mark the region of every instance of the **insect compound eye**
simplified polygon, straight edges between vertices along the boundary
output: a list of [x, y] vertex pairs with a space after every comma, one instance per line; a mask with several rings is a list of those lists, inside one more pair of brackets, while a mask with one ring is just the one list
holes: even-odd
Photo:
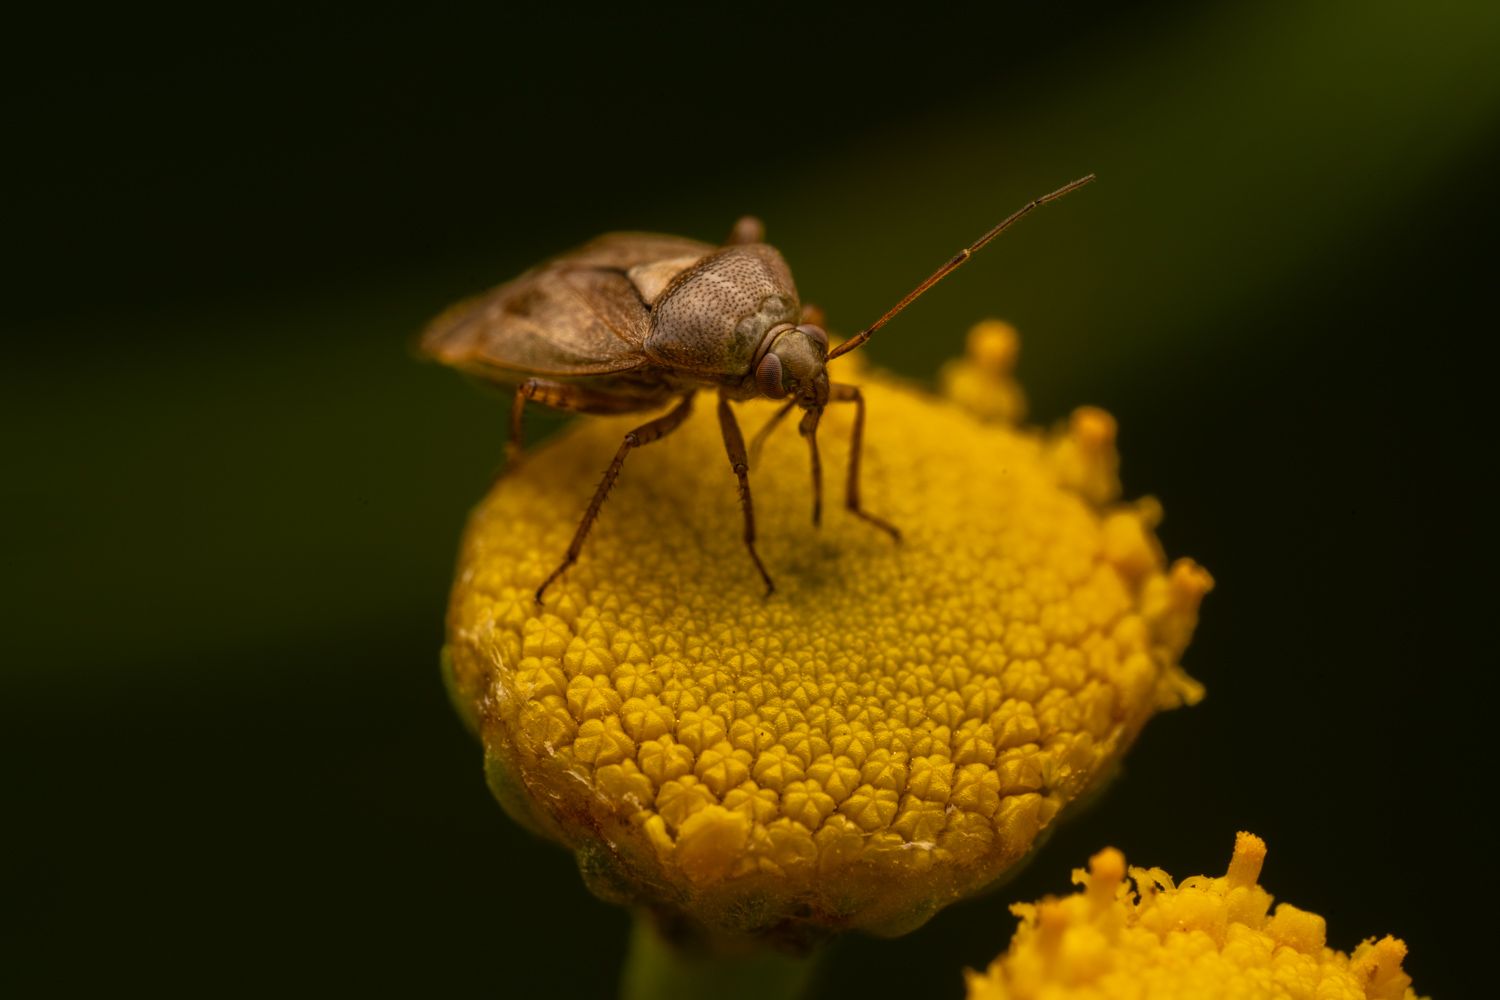
[[756, 370], [755, 380], [757, 386], [764, 395], [770, 398], [779, 399], [786, 397], [788, 393], [783, 384], [783, 371], [781, 362], [778, 356], [773, 353], [766, 355]]
[[818, 343], [826, 356], [828, 348], [828, 340], [826, 332], [819, 326], [812, 324], [802, 324], [796, 328], [808, 338]]

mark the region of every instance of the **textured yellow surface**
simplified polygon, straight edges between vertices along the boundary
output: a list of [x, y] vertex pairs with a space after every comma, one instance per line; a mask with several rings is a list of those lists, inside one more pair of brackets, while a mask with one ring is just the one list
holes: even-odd
[[1090, 858], [1090, 871], [1075, 870], [1073, 880], [1084, 887], [1073, 896], [1011, 906], [1021, 923], [1010, 947], [984, 974], [968, 972], [969, 1000], [1179, 1000], [1238, 997], [1244, 1000], [1416, 1000], [1402, 966], [1406, 945], [1393, 937], [1366, 940], [1349, 955], [1326, 946], [1324, 918], [1283, 903], [1268, 917], [1272, 897], [1257, 882], [1267, 850], [1260, 838], [1240, 832], [1227, 874], [1220, 878], [1194, 877], [1177, 886], [1162, 869], [1128, 868], [1137, 891], [1131, 893], [1123, 854], [1111, 847]]
[[[537, 607], [531, 595], [564, 553], [584, 504], [624, 433], [643, 418], [593, 419], [530, 456], [475, 509], [464, 541], [450, 610], [448, 671], [460, 708], [483, 734], [492, 787], [514, 817], [574, 848], [591, 887], [604, 897], [685, 915], [717, 930], [800, 940], [819, 928], [859, 927], [893, 935], [917, 926], [943, 905], [991, 882], [1024, 855], [1060, 810], [1108, 771], [1153, 712], [1202, 695], [1177, 665], [1211, 578], [1188, 559], [1168, 568], [1152, 530], [1160, 511], [1153, 501], [1117, 506], [1113, 419], [1087, 408], [1056, 436], [978, 420], [965, 409], [840, 361], [835, 377], [859, 382], [868, 398], [864, 505], [902, 528], [902, 545], [841, 509], [852, 406], [829, 408], [820, 429], [828, 487], [822, 529], [812, 526], [807, 447], [789, 423], [770, 440], [751, 476], [763, 558], [779, 589], [768, 599], [742, 545], [740, 505], [710, 398], [673, 436], [632, 453], [581, 558]], [[774, 408], [753, 402], [738, 409], [750, 434]]]

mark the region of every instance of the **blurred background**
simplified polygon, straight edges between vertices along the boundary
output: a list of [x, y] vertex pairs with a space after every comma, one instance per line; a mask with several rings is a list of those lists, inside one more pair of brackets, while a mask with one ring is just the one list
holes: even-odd
[[1180, 876], [1222, 872], [1239, 828], [1269, 840], [1263, 883], [1279, 898], [1326, 915], [1333, 947], [1392, 932], [1408, 941], [1416, 988], [1439, 997], [1478, 995], [1484, 932], [1477, 904], [1493, 781], [1493, 549], [1487, 467], [1493, 461], [1492, 380], [1479, 352], [1493, 338], [1500, 159], [1500, 6], [1490, 2], [1008, 3], [902, 11], [762, 1], [752, 5], [498, 5], [468, 8], [57, 8], [9, 23], [5, 61], [4, 364], [0, 369], [0, 737], [4, 776], [5, 980], [19, 995], [142, 987], [164, 995], [360, 992], [611, 995], [629, 917], [588, 896], [567, 855], [513, 827], [484, 789], [479, 751], [447, 706], [436, 664], [458, 532], [500, 461], [507, 401], [409, 355], [410, 337], [441, 307], [607, 229], [649, 229], [719, 241], [739, 214], [756, 213], [836, 332], [853, 333], [1002, 215], [1090, 170], [1100, 181], [1027, 219], [876, 337], [869, 358], [912, 379], [930, 379], [977, 319], [1002, 316], [1023, 332], [1021, 378], [1044, 425], [1089, 402], [1119, 416], [1127, 496], [1160, 496], [1168, 555], [1193, 555], [1218, 578], [1186, 662], [1209, 699], [1153, 721], [1106, 800], [1056, 837], [1019, 881], [898, 941], [841, 940], [826, 966], [826, 995], [962, 996], [961, 967], [987, 964], [1013, 933], [1009, 902], [1068, 890], [1068, 871], [1107, 843]]

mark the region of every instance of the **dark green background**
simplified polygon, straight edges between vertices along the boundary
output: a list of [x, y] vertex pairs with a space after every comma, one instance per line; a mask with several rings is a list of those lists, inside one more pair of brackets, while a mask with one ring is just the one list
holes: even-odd
[[447, 707], [435, 667], [448, 579], [462, 520], [499, 462], [505, 403], [407, 355], [407, 338], [442, 305], [608, 228], [647, 228], [717, 240], [740, 212], [756, 212], [836, 331], [851, 333], [1012, 207], [1090, 170], [1100, 182], [1030, 218], [894, 323], [868, 349], [875, 363], [928, 379], [975, 319], [1000, 314], [1023, 330], [1022, 374], [1042, 423], [1094, 402], [1119, 416], [1127, 494], [1161, 497], [1168, 554], [1195, 556], [1219, 579], [1186, 662], [1210, 697], [1152, 722], [1113, 792], [997, 897], [954, 907], [906, 939], [841, 941], [827, 966], [827, 995], [961, 995], [961, 966], [986, 964], [1014, 929], [1007, 903], [1067, 889], [1068, 870], [1107, 843], [1179, 875], [1222, 871], [1238, 828], [1270, 841], [1264, 884], [1280, 898], [1326, 915], [1333, 946], [1392, 931], [1408, 941], [1417, 989], [1443, 998], [1478, 994], [1487, 919], [1478, 913], [1494, 774], [1492, 677], [1491, 383], [1500, 157], [1500, 8], [1488, 3], [999, 4], [889, 15], [864, 7], [642, 5], [313, 12], [257, 6], [58, 13], [7, 30], [0, 509], [5, 955], [0, 981], [24, 994], [146, 989], [167, 995], [338, 992], [598, 996], [612, 992], [628, 916], [588, 897], [567, 856], [511, 826], [483, 788], [479, 753]]

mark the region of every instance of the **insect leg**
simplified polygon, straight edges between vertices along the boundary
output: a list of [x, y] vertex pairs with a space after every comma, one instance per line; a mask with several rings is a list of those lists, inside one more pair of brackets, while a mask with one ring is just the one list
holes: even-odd
[[575, 413], [596, 414], [617, 414], [650, 409], [662, 404], [668, 398], [631, 395], [539, 378], [529, 378], [518, 386], [518, 394], [526, 399], [557, 409]]
[[856, 407], [851, 437], [849, 467], [845, 507], [851, 512], [890, 534], [898, 543], [901, 539], [901, 533], [896, 527], [883, 519], [862, 509], [860, 501], [860, 471], [865, 413], [865, 401], [859, 389], [853, 385], [830, 384], [829, 402], [853, 402]]
[[666, 414], [641, 426], [626, 434], [618, 452], [606, 471], [576, 531], [563, 562], [553, 571], [536, 592], [536, 600], [540, 604], [545, 591], [563, 572], [577, 561], [587, 535], [598, 515], [604, 501], [620, 472], [626, 457], [632, 449], [655, 441], [676, 429], [690, 413], [693, 393], [687, 393], [673, 409]]
[[778, 410], [757, 433], [751, 442], [748, 452], [751, 466], [758, 464], [760, 454], [766, 441], [770, 435], [795, 405], [795, 400], [791, 400]]
[[755, 528], [753, 506], [748, 478], [748, 459], [742, 435], [726, 396], [721, 391], [718, 408], [718, 414], [728, 456], [739, 483], [745, 525], [743, 537], [752, 559], [767, 587], [767, 597], [776, 589], [755, 548]]
[[812, 523], [816, 526], [820, 525], [822, 492], [822, 474], [821, 461], [816, 438], [816, 430], [822, 414], [821, 407], [807, 410], [799, 426], [799, 431], [808, 442], [810, 450], [811, 472], [814, 497]]
[[527, 398], [519, 385], [515, 392], [510, 415], [510, 428], [509, 437], [506, 448], [506, 462], [507, 468], [514, 467], [522, 455], [523, 422], [524, 406]]

